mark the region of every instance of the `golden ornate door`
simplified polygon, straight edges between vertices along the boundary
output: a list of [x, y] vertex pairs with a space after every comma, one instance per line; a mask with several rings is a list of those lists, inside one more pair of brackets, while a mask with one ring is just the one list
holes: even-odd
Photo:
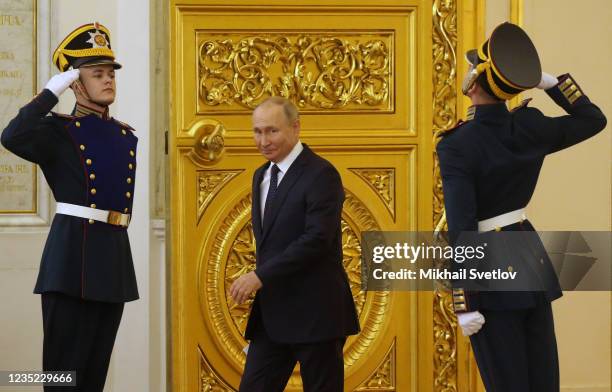
[[[234, 391], [238, 386], [245, 359], [243, 334], [250, 305], [237, 306], [226, 294], [233, 280], [254, 268], [254, 240], [250, 223], [252, 174], [264, 162], [253, 144], [250, 116], [253, 107], [269, 95], [281, 95], [293, 100], [300, 107], [302, 127], [301, 139], [338, 168], [347, 194], [342, 219], [345, 264], [358, 310], [362, 333], [349, 338], [345, 346], [346, 391], [406, 391], [453, 390], [457, 361], [453, 327], [444, 295], [410, 292], [363, 292], [360, 283], [360, 232], [370, 230], [431, 230], [434, 219], [434, 168], [432, 130], [453, 125], [456, 101], [455, 60], [444, 56], [456, 49], [456, 5], [454, 1], [408, 0], [350, 1], [234, 0], [171, 0], [170, 13], [171, 126], [169, 148], [171, 187], [171, 278], [172, 382], [174, 391]], [[437, 47], [444, 57], [439, 62], [448, 74], [439, 84], [433, 74]], [[433, 27], [432, 18], [447, 19], [441, 29], [454, 34], [450, 39]], [[299, 370], [295, 370], [287, 391], [300, 391]], [[440, 106], [448, 113], [433, 113]], [[444, 122], [436, 125], [436, 115]]]

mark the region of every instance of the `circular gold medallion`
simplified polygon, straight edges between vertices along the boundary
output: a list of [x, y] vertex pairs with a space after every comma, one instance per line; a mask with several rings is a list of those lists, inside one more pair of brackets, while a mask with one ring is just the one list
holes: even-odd
[[104, 36], [102, 35], [96, 35], [94, 38], [95, 43], [99, 46], [106, 46], [106, 40]]

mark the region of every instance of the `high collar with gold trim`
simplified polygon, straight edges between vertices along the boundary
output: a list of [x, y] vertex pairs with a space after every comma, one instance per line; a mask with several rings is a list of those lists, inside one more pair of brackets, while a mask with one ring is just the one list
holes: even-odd
[[467, 110], [466, 121], [471, 121], [469, 120], [497, 117], [507, 115], [509, 112], [505, 102], [498, 102], [500, 103], [487, 104], [475, 105], [471, 105]]
[[103, 112], [101, 112], [95, 109], [88, 107], [77, 102], [73, 110], [72, 115], [76, 117], [83, 117], [88, 115], [93, 114], [103, 119], [107, 120], [110, 118], [109, 113], [109, 109], [107, 106]]

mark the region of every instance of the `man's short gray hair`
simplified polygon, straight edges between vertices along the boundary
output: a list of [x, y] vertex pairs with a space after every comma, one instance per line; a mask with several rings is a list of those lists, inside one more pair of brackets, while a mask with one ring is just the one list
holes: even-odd
[[282, 106], [285, 116], [289, 123], [289, 124], [293, 124], [299, 117], [299, 112], [295, 104], [291, 101], [283, 97], [277, 96], [271, 96], [265, 100], [255, 107], [255, 111], [256, 110], [261, 107], [272, 105]]

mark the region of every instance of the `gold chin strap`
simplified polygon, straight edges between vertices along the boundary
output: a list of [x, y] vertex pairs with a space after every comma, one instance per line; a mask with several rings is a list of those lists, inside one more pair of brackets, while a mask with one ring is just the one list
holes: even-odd
[[107, 108], [109, 106], [108, 105], [94, 101], [91, 97], [91, 95], [89, 94], [85, 85], [81, 79], [81, 78], [80, 74], [79, 77], [78, 81], [82, 90], [82, 91], [85, 95], [84, 98], [85, 98], [90, 102], [94, 103], [97, 105]]
[[485, 62], [481, 63], [476, 66], [472, 65], [470, 71], [464, 79], [462, 86], [462, 91], [464, 95], [467, 95], [468, 91], [471, 89], [479, 75], [491, 67], [490, 60], [486, 60]]
[[471, 69], [465, 77], [462, 84], [462, 93], [467, 96], [468, 91], [471, 89], [475, 82], [479, 74], [478, 73], [476, 69], [472, 67]]
[[510, 94], [505, 92], [498, 87], [494, 80], [492, 75], [492, 71], [491, 67], [487, 67], [485, 73], [486, 71], [486, 75], [489, 86], [495, 95], [499, 98], [505, 100], [509, 100], [513, 98], [516, 94]]
[[[485, 61], [481, 63], [476, 67], [479, 76], [483, 71], [486, 75], [487, 81], [493, 93], [499, 98], [505, 100], [511, 100], [516, 94], [511, 94], [502, 90], [495, 81], [493, 77], [493, 73], [509, 86], [516, 89], [521, 90], [521, 87], [516, 85], [505, 78], [491, 60], [492, 59], [484, 54], [484, 44], [478, 48], [478, 56]], [[490, 39], [487, 43], [488, 53], [491, 54], [490, 43]]]
[[85, 85], [82, 80], [80, 75], [79, 74], [78, 82], [82, 91], [85, 95], [85, 97], [88, 101], [92, 101], [90, 96]]
[[[500, 88], [495, 82], [492, 75], [493, 69], [492, 70], [493, 65], [490, 59], [487, 59], [486, 61], [479, 64], [471, 70], [464, 80], [463, 84], [462, 89], [463, 94], [466, 95], [469, 90], [475, 82], [478, 76], [484, 72], [486, 76], [488, 84], [495, 96], [501, 99], [506, 100], [512, 99], [516, 94], [511, 94], [507, 93]], [[508, 83], [509, 84], [513, 86], [512, 84]]]

